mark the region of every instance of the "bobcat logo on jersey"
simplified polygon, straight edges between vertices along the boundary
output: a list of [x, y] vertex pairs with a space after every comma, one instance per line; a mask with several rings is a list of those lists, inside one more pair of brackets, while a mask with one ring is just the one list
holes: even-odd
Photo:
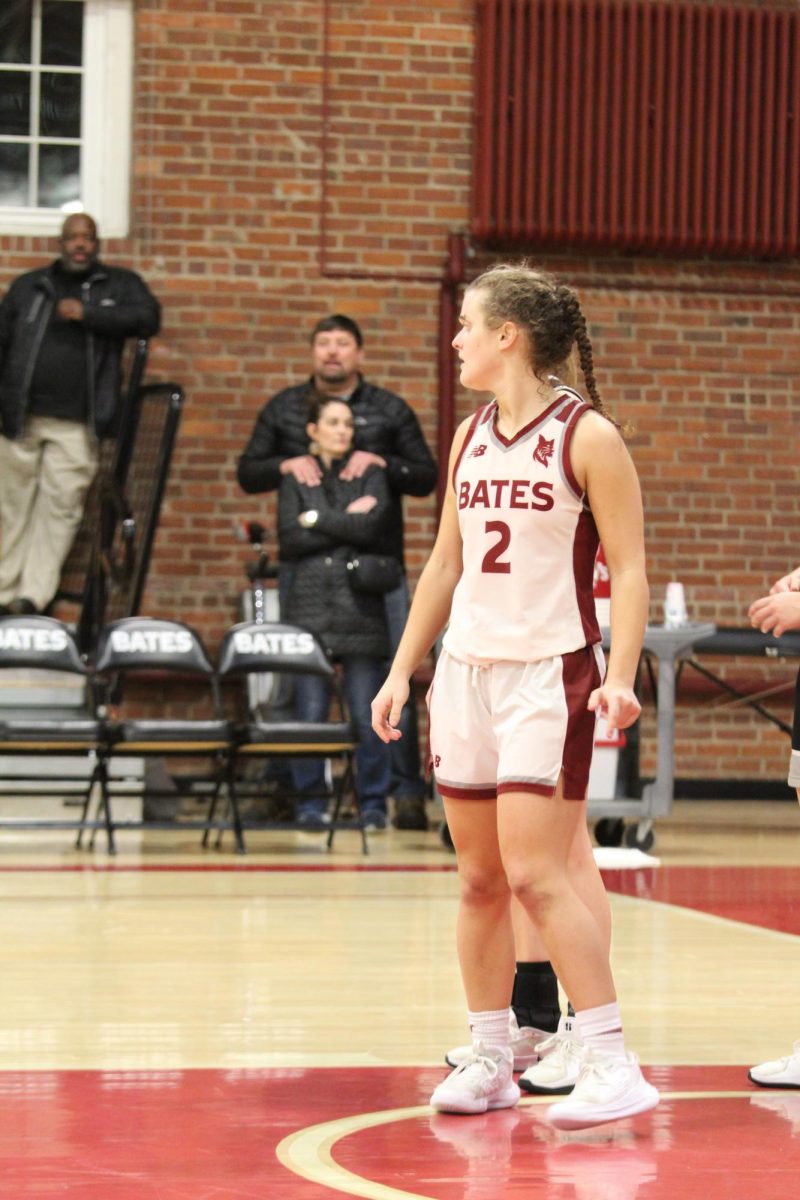
[[548, 440], [540, 433], [538, 445], [533, 452], [533, 459], [546, 467], [549, 465], [549, 461], [554, 452], [554, 439]]
[[484, 455], [487, 449], [487, 444], [477, 444], [471, 451], [468, 457], [480, 457]]

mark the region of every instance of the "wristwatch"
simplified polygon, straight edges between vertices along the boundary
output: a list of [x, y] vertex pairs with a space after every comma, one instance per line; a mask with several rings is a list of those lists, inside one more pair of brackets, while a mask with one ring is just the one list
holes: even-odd
[[318, 510], [312, 510], [306, 510], [304, 514], [304, 524], [307, 528], [311, 528], [317, 523], [318, 517]]

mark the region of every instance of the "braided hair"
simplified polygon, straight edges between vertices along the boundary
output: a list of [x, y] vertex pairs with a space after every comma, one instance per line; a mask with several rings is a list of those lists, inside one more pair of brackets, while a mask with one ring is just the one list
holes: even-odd
[[481, 292], [484, 318], [489, 328], [496, 328], [508, 319], [525, 331], [529, 343], [533, 374], [540, 379], [565, 371], [575, 347], [593, 409], [616, 425], [603, 406], [595, 380], [592, 346], [585, 319], [575, 292], [549, 275], [523, 264], [502, 264], [485, 271], [470, 284], [468, 290]]

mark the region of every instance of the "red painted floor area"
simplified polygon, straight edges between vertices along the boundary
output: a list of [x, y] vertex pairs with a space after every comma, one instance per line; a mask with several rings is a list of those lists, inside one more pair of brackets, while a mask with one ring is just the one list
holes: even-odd
[[[291, 1133], [329, 1121], [425, 1104], [440, 1071], [374, 1068], [258, 1071], [104, 1072], [0, 1073], [0, 1196], [7, 1200], [47, 1197], [104, 1200], [317, 1200], [356, 1193], [299, 1177], [277, 1161], [275, 1146]], [[528, 1105], [479, 1117], [457, 1117], [421, 1111], [372, 1127], [350, 1129], [332, 1145], [333, 1160], [363, 1180], [432, 1200], [606, 1200], [796, 1200], [800, 1175], [800, 1092], [764, 1091], [748, 1084], [745, 1068], [692, 1068], [649, 1069], [648, 1075], [667, 1096], [653, 1114], [580, 1134], [556, 1134], [543, 1122], [543, 1107]], [[743, 1094], [715, 1097], [717, 1091]]]
[[800, 867], [695, 867], [685, 866], [638, 870], [603, 870], [602, 875], [607, 888], [611, 892], [682, 906], [766, 928], [800, 935]]

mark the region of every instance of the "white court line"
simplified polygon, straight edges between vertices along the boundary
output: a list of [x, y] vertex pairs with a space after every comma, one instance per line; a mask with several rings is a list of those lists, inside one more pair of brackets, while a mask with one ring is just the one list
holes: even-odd
[[758, 936], [766, 935], [774, 939], [796, 944], [800, 939], [800, 935], [772, 929], [764, 926], [711, 913], [662, 900], [624, 894], [609, 891], [609, 896], [615, 906], [619, 903], [636, 905], [644, 904], [687, 915], [704, 923], [735, 927], [739, 931], [744, 930]]

